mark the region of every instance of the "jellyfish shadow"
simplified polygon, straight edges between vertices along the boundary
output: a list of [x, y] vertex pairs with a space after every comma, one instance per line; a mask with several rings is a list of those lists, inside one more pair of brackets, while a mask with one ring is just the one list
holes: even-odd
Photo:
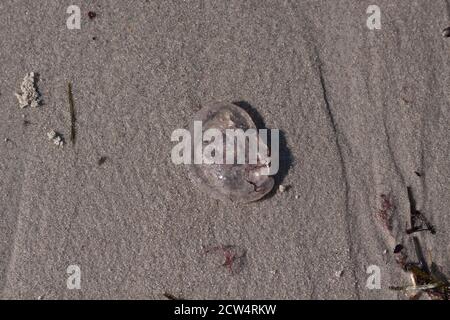
[[[292, 165], [293, 161], [293, 157], [291, 152], [287, 145], [286, 137], [285, 132], [279, 129], [279, 169], [277, 173], [273, 176], [275, 184], [273, 189], [264, 197], [260, 200], [272, 197], [276, 192], [279, 185], [281, 185], [284, 179], [287, 175]], [[258, 129], [268, 129], [266, 125], [264, 120], [254, 107], [246, 101], [238, 101], [232, 103], [244, 110], [250, 115]], [[268, 130], [268, 145], [270, 151], [271, 149], [271, 132], [272, 131]]]

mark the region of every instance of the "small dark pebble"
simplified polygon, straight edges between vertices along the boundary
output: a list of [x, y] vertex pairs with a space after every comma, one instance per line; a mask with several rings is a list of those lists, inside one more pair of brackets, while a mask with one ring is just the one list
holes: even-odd
[[430, 231], [430, 233], [434, 235], [436, 234], [436, 230], [434, 226], [430, 225], [426, 226], [428, 227], [428, 231]]
[[98, 161], [98, 165], [100, 165], [100, 166], [104, 164], [108, 158], [106, 156], [102, 156]]
[[450, 37], [450, 27], [448, 27], [443, 30], [442, 35], [444, 37], [448, 37], [446, 38]]
[[100, 166], [106, 162], [107, 159], [108, 161], [108, 157], [100, 157], [97, 162], [99, 166]]
[[395, 254], [398, 253], [403, 250], [404, 247], [400, 244], [398, 244], [394, 249], [394, 251], [393, 251]]
[[91, 11], [90, 12], [89, 10], [88, 15], [90, 19], [94, 19], [97, 15], [95, 12]]
[[93, 38], [92, 36], [92, 40], [96, 41], [94, 40], [98, 39], [94, 36]]
[[415, 170], [415, 174], [420, 177], [422, 176], [420, 172], [416, 171]]

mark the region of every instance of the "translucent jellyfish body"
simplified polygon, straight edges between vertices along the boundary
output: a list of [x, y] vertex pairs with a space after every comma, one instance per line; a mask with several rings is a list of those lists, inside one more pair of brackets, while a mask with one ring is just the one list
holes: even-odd
[[[265, 196], [274, 187], [274, 179], [270, 176], [262, 172], [267, 172], [268, 164], [260, 161], [260, 154], [258, 154], [258, 161], [249, 163], [249, 140], [245, 145], [235, 143], [233, 156], [236, 161], [231, 164], [226, 161], [226, 157], [229, 145], [229, 141], [226, 137], [226, 129], [241, 129], [245, 131], [249, 129], [257, 129], [255, 124], [249, 114], [241, 108], [231, 103], [214, 102], [206, 105], [198, 112], [195, 115], [192, 124], [190, 128], [191, 136], [194, 137], [194, 123], [200, 121], [202, 125], [201, 130], [202, 135], [209, 129], [216, 129], [216, 132], [220, 131], [224, 147], [223, 158], [223, 163], [219, 164], [215, 163], [210, 164], [206, 163], [194, 164], [190, 165], [191, 177], [201, 190], [214, 198], [227, 201], [240, 202], [246, 203], [256, 201]], [[192, 145], [193, 151], [201, 153], [211, 140], [203, 141], [196, 144], [193, 138]], [[238, 163], [236, 157], [239, 151], [245, 154], [245, 163]], [[263, 144], [267, 149], [267, 145], [258, 138], [258, 143]]]

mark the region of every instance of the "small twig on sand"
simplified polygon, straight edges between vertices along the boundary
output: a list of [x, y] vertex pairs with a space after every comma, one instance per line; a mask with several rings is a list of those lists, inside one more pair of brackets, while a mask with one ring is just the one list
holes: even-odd
[[428, 290], [437, 288], [440, 285], [436, 283], [432, 283], [434, 284], [421, 285], [417, 286], [404, 286], [402, 287], [390, 286], [389, 289], [395, 291], [411, 291]]
[[76, 119], [75, 114], [73, 97], [72, 90], [72, 85], [69, 81], [68, 86], [68, 94], [69, 106], [70, 116], [71, 126], [70, 139], [73, 145], [74, 143], [75, 145], [76, 135], [76, 130], [75, 125]]
[[173, 295], [169, 293], [166, 292], [162, 295], [165, 295], [163, 296], [170, 300], [184, 300], [180, 298]]

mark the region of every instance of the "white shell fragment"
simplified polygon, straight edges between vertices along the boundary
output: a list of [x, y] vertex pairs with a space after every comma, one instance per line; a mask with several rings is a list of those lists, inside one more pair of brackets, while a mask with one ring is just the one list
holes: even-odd
[[60, 147], [62, 147], [64, 145], [64, 141], [61, 136], [56, 132], [53, 130], [52, 130], [46, 134], [49, 140], [53, 141], [54, 144]]
[[54, 139], [56, 136], [56, 132], [52, 130], [51, 131], [47, 133], [47, 135], [49, 139], [50, 140]]
[[34, 72], [29, 72], [24, 78], [20, 88], [22, 92], [15, 94], [18, 100], [20, 108], [24, 108], [28, 106], [34, 107], [38, 107], [41, 102], [41, 97], [36, 86], [36, 80]]

